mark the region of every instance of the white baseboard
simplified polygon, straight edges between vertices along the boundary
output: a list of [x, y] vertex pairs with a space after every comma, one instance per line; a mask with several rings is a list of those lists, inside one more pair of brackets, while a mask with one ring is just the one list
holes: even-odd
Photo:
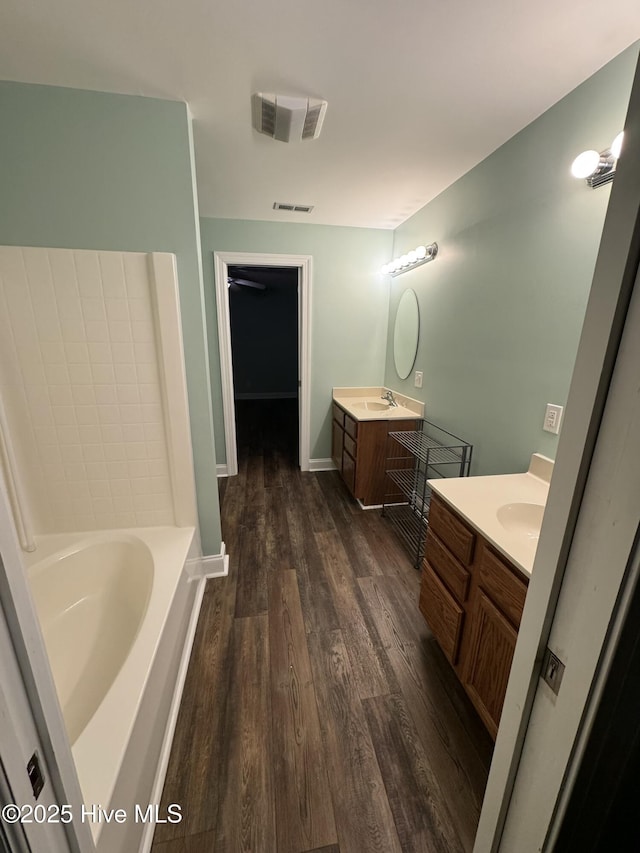
[[361, 510], [365, 511], [377, 509], [381, 509], [383, 508], [383, 504], [371, 505], [364, 505], [360, 499], [357, 499], [357, 503], [358, 503]]
[[[157, 768], [156, 775], [151, 795], [150, 803], [160, 805], [176, 726], [185, 683], [206, 583], [203, 577], [199, 583], [196, 593], [187, 631], [168, 719]], [[150, 853], [156, 826], [154, 822], [150, 821], [145, 825], [138, 853]]]
[[287, 399], [295, 399], [298, 395], [298, 391], [287, 391], [283, 392], [257, 392], [237, 393], [233, 396], [235, 400], [264, 400]]
[[226, 553], [226, 546], [222, 541], [220, 553], [215, 555], [203, 556], [187, 560], [185, 566], [188, 575], [191, 581], [198, 581], [202, 579], [224, 577], [228, 575], [229, 565], [229, 557]]
[[228, 467], [226, 463], [224, 464], [217, 464], [216, 469], [217, 477], [225, 477], [229, 476], [228, 471]]
[[309, 471], [315, 472], [336, 470], [336, 466], [332, 458], [328, 458], [309, 459]]

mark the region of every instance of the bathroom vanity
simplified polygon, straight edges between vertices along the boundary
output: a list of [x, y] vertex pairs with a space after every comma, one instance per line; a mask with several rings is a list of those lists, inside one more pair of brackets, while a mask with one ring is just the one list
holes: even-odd
[[430, 482], [433, 491], [423, 565], [419, 606], [430, 628], [490, 733], [495, 738], [500, 718], [537, 543], [553, 462], [535, 454], [527, 474], [464, 478]]
[[[332, 458], [351, 494], [365, 506], [381, 505], [385, 497], [385, 473], [389, 456], [397, 454], [397, 449], [391, 450], [388, 436], [391, 431], [415, 429], [424, 412], [424, 404], [393, 392], [397, 405], [393, 406], [381, 397], [390, 390], [383, 387], [368, 387], [364, 388], [334, 388], [332, 404]], [[407, 468], [413, 465], [413, 457], [407, 451]]]

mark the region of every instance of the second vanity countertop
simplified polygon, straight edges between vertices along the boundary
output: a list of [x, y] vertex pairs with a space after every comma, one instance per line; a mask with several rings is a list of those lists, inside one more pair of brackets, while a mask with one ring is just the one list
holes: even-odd
[[553, 466], [553, 461], [539, 454], [533, 454], [528, 473], [428, 480], [433, 491], [523, 572], [527, 577], [531, 576], [539, 535], [539, 528], [546, 503]]
[[[333, 387], [333, 401], [342, 408], [354, 419], [359, 421], [407, 419], [414, 418], [420, 419], [424, 417], [424, 403], [396, 392], [383, 386], [372, 386], [368, 387]], [[398, 405], [390, 406], [382, 398], [387, 390], [391, 390]]]

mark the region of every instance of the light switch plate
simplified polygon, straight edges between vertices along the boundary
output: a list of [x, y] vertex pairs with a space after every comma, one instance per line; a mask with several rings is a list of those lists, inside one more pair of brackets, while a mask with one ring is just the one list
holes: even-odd
[[423, 382], [423, 371], [415, 371], [414, 376], [414, 387], [418, 388], [422, 388]]
[[547, 404], [543, 426], [544, 430], [556, 435], [560, 433], [560, 428], [563, 412], [563, 407], [555, 404]]

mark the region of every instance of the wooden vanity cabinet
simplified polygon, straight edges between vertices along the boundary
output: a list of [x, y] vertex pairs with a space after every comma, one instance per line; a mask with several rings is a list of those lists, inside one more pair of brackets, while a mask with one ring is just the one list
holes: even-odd
[[495, 739], [501, 714], [517, 638], [517, 631], [484, 590], [480, 588], [477, 592], [470, 620], [472, 635], [464, 669], [463, 684], [475, 707], [493, 738]]
[[495, 551], [479, 532], [475, 531], [441, 500], [433, 496], [431, 502], [420, 593], [419, 607], [444, 653], [454, 668], [466, 691], [491, 735], [495, 738], [500, 718], [527, 589], [528, 581], [518, 569]]
[[[415, 429], [418, 419], [357, 421], [334, 402], [332, 406], [332, 458], [350, 492], [366, 506], [382, 504], [385, 497], [387, 460], [389, 455], [388, 442], [388, 432]], [[407, 464], [412, 465], [412, 459], [408, 458]]]

